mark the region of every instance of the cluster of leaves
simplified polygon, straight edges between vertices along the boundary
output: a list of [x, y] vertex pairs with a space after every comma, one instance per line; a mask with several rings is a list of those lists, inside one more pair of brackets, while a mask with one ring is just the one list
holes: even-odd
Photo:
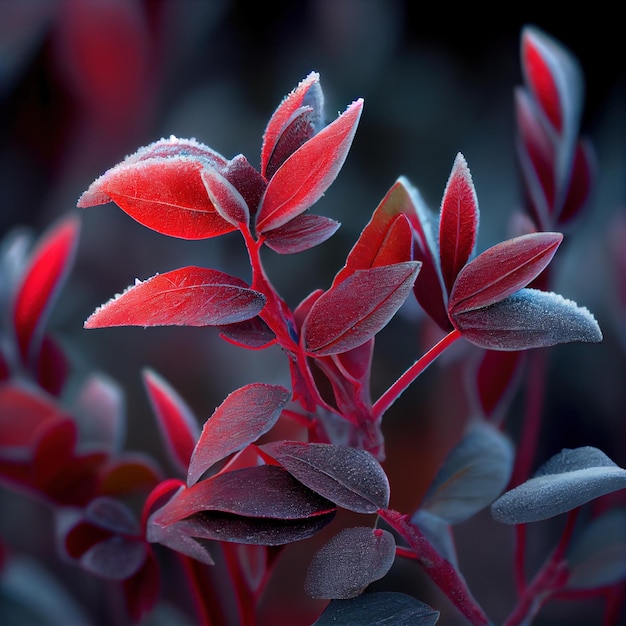
[[[167, 271], [136, 283], [97, 309], [85, 322], [85, 327], [186, 325], [215, 327], [223, 339], [247, 350], [279, 345], [289, 361], [292, 388], [255, 382], [232, 391], [201, 428], [186, 401], [156, 371], [145, 369], [142, 377], [175, 475], [170, 477], [143, 456], [123, 452], [123, 395], [113, 382], [96, 375], [86, 380], [72, 408], [61, 403], [67, 368], [63, 352], [45, 333], [46, 315], [70, 267], [80, 227], [74, 215], [54, 227], [31, 252], [19, 237], [8, 242], [3, 258], [4, 332], [0, 356], [0, 480], [47, 502], [54, 509], [62, 555], [87, 572], [121, 583], [130, 615], [137, 621], [158, 602], [160, 569], [157, 552], [166, 547], [177, 556], [191, 579], [200, 616], [208, 623], [222, 619], [229, 607], [201, 584], [209, 579], [198, 568], [226, 561], [240, 623], [254, 623], [257, 607], [282, 546], [312, 537], [331, 523], [340, 509], [367, 516], [368, 524], [340, 529], [316, 554], [307, 569], [305, 589], [313, 597], [331, 601], [315, 623], [436, 623], [439, 612], [403, 593], [362, 593], [370, 584], [386, 576], [398, 556], [417, 561], [471, 624], [491, 623], [461, 576], [451, 528], [491, 505], [494, 520], [517, 526], [576, 510], [591, 500], [626, 486], [626, 473], [596, 448], [567, 449], [543, 465], [534, 477], [507, 491], [515, 460], [514, 445], [487, 411], [469, 421], [464, 438], [452, 448], [420, 506], [408, 515], [389, 509], [391, 487], [381, 463], [386, 458], [381, 420], [403, 391], [451, 344], [462, 338], [493, 356], [574, 341], [599, 342], [603, 334], [588, 310], [539, 285], [564, 236], [556, 228], [570, 222], [584, 205], [592, 179], [591, 155], [577, 135], [580, 97], [574, 60], [557, 42], [532, 27], [522, 33], [522, 56], [528, 87], [517, 94], [521, 162], [534, 220], [520, 233], [477, 254], [479, 207], [468, 165], [461, 153], [455, 158], [438, 214], [430, 210], [406, 177], [399, 178], [378, 205], [328, 289], [317, 289], [293, 308], [274, 289], [261, 260], [264, 247], [285, 256], [322, 244], [340, 228], [335, 220], [308, 212], [335, 180], [347, 156], [364, 106], [359, 99], [326, 125], [319, 76], [311, 72], [280, 104], [266, 125], [258, 170], [241, 154], [229, 160], [196, 140], [171, 137], [143, 147], [97, 179], [78, 200], [79, 208], [113, 202], [142, 225], [170, 237], [203, 240], [239, 231], [248, 252], [251, 280], [195, 265]], [[594, 552], [611, 548], [607, 527], [623, 524], [624, 512], [614, 511], [589, 524], [575, 542], [563, 541], [531, 584], [524, 587], [508, 624], [526, 622], [548, 598], [563, 590], [587, 590], [616, 582], [626, 575], [622, 562], [610, 557], [598, 564]], [[416, 300], [444, 335], [374, 402], [369, 389], [376, 337], [409, 297]], [[271, 440], [272, 430], [282, 416], [306, 427], [303, 441]], [[502, 392], [485, 377], [477, 387], [485, 406], [495, 404]], [[141, 493], [139, 511], [132, 506]]]

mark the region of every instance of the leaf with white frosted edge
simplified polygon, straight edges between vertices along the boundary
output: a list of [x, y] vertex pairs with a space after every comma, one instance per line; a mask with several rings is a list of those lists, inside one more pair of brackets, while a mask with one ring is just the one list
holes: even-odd
[[467, 519], [490, 504], [505, 489], [511, 474], [514, 456], [512, 444], [506, 436], [486, 421], [472, 424], [463, 438], [450, 452], [430, 487], [421, 507], [451, 524], [457, 524]]
[[596, 343], [602, 341], [602, 333], [596, 320], [587, 308], [580, 306], [556, 293], [524, 288], [501, 301], [483, 308], [451, 315], [452, 321], [465, 339], [480, 347], [501, 350], [522, 350], [572, 342], [585, 342]]
[[626, 506], [609, 510], [590, 521], [578, 536], [574, 537], [569, 547], [567, 555], [569, 573], [566, 589], [590, 589], [610, 585], [626, 578]]
[[371, 583], [383, 577], [390, 570], [395, 558], [395, 540], [392, 534], [385, 530], [366, 527], [345, 528], [338, 533], [316, 553], [308, 569], [305, 581], [305, 590], [312, 598], [337, 599], [344, 599], [356, 597]]
[[398, 592], [375, 592], [360, 595], [354, 598], [342, 600], [332, 600], [312, 626], [336, 626], [340, 624], [344, 626], [394, 626], [433, 626], [437, 623], [440, 613], [424, 603], [406, 594]]
[[599, 449], [592, 447], [582, 447], [573, 449], [564, 449], [540, 467], [532, 478], [504, 494], [491, 505], [492, 516], [497, 521], [509, 524], [520, 524], [547, 519], [572, 510], [606, 494], [626, 488], [626, 470], [617, 465]]

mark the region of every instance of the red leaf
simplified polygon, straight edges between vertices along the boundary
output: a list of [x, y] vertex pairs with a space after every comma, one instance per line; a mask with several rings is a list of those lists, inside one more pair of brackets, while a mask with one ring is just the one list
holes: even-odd
[[180, 156], [167, 158], [161, 157], [124, 161], [106, 172], [91, 185], [78, 201], [78, 206], [84, 208], [111, 200], [135, 220], [145, 226], [162, 234], [185, 239], [201, 239], [214, 237], [236, 230], [234, 226], [223, 218], [216, 210], [208, 195], [201, 176], [205, 163], [199, 158]]
[[298, 149], [287, 159], [270, 180], [264, 194], [257, 217], [257, 232], [262, 233], [279, 227], [311, 207], [323, 194], [335, 179], [346, 158], [353, 139], [363, 106], [363, 100], [359, 99], [349, 106], [346, 111]]
[[449, 293], [459, 272], [468, 261], [472, 254], [475, 246], [478, 228], [479, 216], [478, 203], [470, 172], [464, 157], [459, 153], [456, 158], [444, 192], [440, 213], [439, 234], [439, 242], [441, 269], [444, 283]]
[[161, 596], [160, 592], [161, 588], [161, 579], [159, 565], [151, 549], [147, 550], [146, 559], [141, 569], [133, 576], [123, 581], [122, 586], [128, 612], [134, 623], [137, 624], [155, 607]]
[[79, 236], [80, 222], [76, 216], [72, 215], [62, 219], [43, 236], [31, 254], [20, 285], [17, 291], [13, 312], [14, 323], [21, 356], [25, 359], [37, 349], [41, 340], [46, 316], [72, 264]]
[[595, 180], [596, 170], [595, 155], [591, 144], [586, 141], [582, 140], [577, 143], [572, 166], [571, 177], [566, 199], [560, 212], [557, 217], [557, 225], [563, 226], [568, 224], [578, 217], [581, 211], [589, 198], [592, 186]]
[[190, 266], [153, 276], [145, 281], [140, 281], [97, 309], [85, 322], [85, 328], [97, 328], [135, 325], [144, 327], [166, 325], [206, 326], [230, 324], [254, 317], [262, 310], [265, 300], [263, 295], [249, 288], [244, 281], [216, 270]]
[[345, 265], [336, 276], [333, 283], [335, 285], [357, 270], [412, 260], [412, 244], [413, 234], [408, 222], [409, 216], [415, 215], [415, 209], [406, 188], [399, 180], [387, 193], [374, 212], [370, 220], [363, 230], [348, 256]]
[[151, 369], [147, 368], [143, 372], [143, 379], [152, 407], [157, 419], [162, 439], [165, 445], [169, 459], [180, 474], [185, 476], [193, 450], [199, 437], [199, 428], [195, 417], [189, 407], [180, 395], [164, 379]]
[[189, 464], [187, 482], [189, 486], [194, 485], [210, 467], [230, 454], [242, 449], [270, 430], [277, 421], [282, 410], [291, 397], [291, 393], [282, 386], [254, 383], [236, 390], [228, 396], [205, 423]]
[[494, 245], [465, 266], [458, 276], [451, 293], [448, 308], [451, 316], [488, 306], [504, 299], [529, 284], [549, 263], [564, 237], [559, 233], [546, 233], [542, 232], [519, 236]]
[[239, 224], [248, 224], [250, 216], [248, 207], [244, 198], [234, 186], [223, 176], [217, 170], [209, 168], [204, 168], [201, 172], [203, 182], [210, 200], [219, 214], [228, 222], [237, 228]]
[[271, 176], [267, 171], [268, 166], [279, 141], [293, 119], [297, 111], [302, 108], [306, 101], [314, 104], [313, 108], [317, 110], [320, 117], [323, 99], [319, 82], [319, 74], [312, 72], [300, 82], [296, 88], [285, 97], [272, 116], [268, 123], [264, 134], [261, 155], [261, 173], [267, 177]]
[[347, 351], [361, 345], [376, 335], [390, 320], [403, 303], [411, 289], [420, 267], [420, 263], [412, 261], [357, 271], [342, 282], [324, 293], [315, 301], [303, 325], [302, 336], [306, 350], [315, 356], [324, 356]]
[[322, 243], [332, 236], [340, 228], [340, 223], [327, 217], [311, 214], [301, 214], [284, 225], [265, 233], [265, 244], [274, 251], [280, 254], [292, 254], [304, 251]]

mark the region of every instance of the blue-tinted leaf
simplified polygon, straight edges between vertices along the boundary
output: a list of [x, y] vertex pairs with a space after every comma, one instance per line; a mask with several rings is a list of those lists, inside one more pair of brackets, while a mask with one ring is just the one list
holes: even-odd
[[80, 557], [80, 564], [87, 571], [102, 578], [119, 581], [127, 579], [138, 571], [144, 563], [147, 555], [145, 543], [139, 541], [127, 539], [117, 534], [107, 539], [95, 544]]
[[470, 426], [464, 437], [450, 452], [430, 487], [421, 507], [451, 524], [456, 524], [464, 521], [491, 503], [507, 485], [511, 474], [514, 455], [512, 445], [507, 437], [487, 422], [476, 422]]
[[451, 315], [455, 325], [461, 332], [464, 338], [480, 347], [501, 350], [521, 350], [572, 342], [601, 342], [602, 333], [597, 322], [588, 309], [579, 306], [574, 302], [554, 293], [525, 288], [499, 302], [487, 307]]
[[106, 497], [98, 497], [91, 501], [85, 510], [85, 519], [97, 526], [119, 534], [134, 535], [138, 534], [140, 530], [139, 525], [129, 508], [121, 502], [112, 498]]
[[456, 568], [458, 568], [458, 561], [451, 526], [448, 522], [424, 509], [418, 509], [411, 518], [411, 522], [419, 528], [438, 553]]
[[439, 618], [439, 612], [410, 596], [399, 592], [377, 592], [363, 594], [355, 598], [342, 600], [332, 600], [312, 626], [388, 626], [434, 626]]
[[593, 447], [582, 447], [573, 449], [564, 449], [539, 468], [531, 479], [504, 494], [491, 505], [492, 514], [496, 521], [511, 524], [519, 524], [542, 520], [570, 511], [600, 496], [626, 488], [626, 470], [618, 466], [601, 451]]
[[291, 442], [287, 441], [267, 444], [260, 448], [278, 461], [285, 469], [306, 486], [343, 508], [362, 513], [373, 513], [389, 504], [389, 484], [386, 474], [374, 456], [365, 450], [329, 444]]
[[567, 589], [590, 589], [610, 585], [626, 578], [626, 507], [612, 509], [597, 517], [587, 524], [579, 536], [575, 537], [568, 551], [567, 560], [570, 573], [567, 583]]
[[393, 535], [385, 530], [366, 527], [356, 527], [342, 530], [317, 552], [308, 569], [305, 581], [305, 589], [312, 598], [345, 599], [357, 596], [372, 582], [381, 578], [390, 570], [395, 558], [395, 541]]

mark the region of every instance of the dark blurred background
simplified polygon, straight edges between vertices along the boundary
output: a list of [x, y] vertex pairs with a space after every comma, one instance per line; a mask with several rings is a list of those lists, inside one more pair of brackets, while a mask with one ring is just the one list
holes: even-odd
[[[518, 57], [521, 27], [532, 23], [556, 38], [579, 58], [587, 86], [581, 132], [593, 141], [598, 161], [598, 184], [587, 211], [559, 258], [558, 292], [593, 310], [606, 336], [602, 346], [566, 346], [555, 349], [550, 372], [547, 416], [541, 452], [544, 458], [566, 446], [597, 445], [622, 466], [626, 465], [621, 305], [617, 295], [621, 278], [610, 249], [611, 235], [626, 206], [626, 79], [622, 20], [601, 5], [547, 12], [545, 4], [516, 4], [489, 9], [477, 5], [383, 0], [314, 0], [295, 2], [252, 3], [232, 0], [0, 0], [0, 234], [23, 224], [40, 233], [62, 215], [75, 210], [77, 198], [95, 178], [140, 146], [166, 136], [194, 137], [229, 158], [242, 152], [257, 166], [265, 124], [282, 97], [312, 70], [320, 72], [329, 120], [357, 97], [365, 97], [365, 108], [352, 149], [337, 180], [315, 209], [342, 222], [343, 227], [326, 245], [287, 259], [268, 252], [264, 258], [275, 285], [293, 307], [314, 288], [327, 287], [374, 208], [399, 175], [406, 175], [436, 211], [457, 151], [464, 154], [471, 170], [481, 210], [479, 250], [507, 237], [508, 219], [522, 207], [514, 146], [513, 89], [523, 81]], [[248, 276], [244, 245], [236, 235], [200, 242], [176, 241], [146, 230], [112, 204], [80, 211], [83, 226], [75, 266], [51, 318], [51, 328], [64, 341], [81, 371], [101, 370], [119, 382], [127, 393], [128, 447], [162, 455], [139, 372], [147, 365], [162, 374], [187, 400], [202, 422], [235, 387], [258, 380], [288, 384], [287, 365], [278, 351], [246, 352], [221, 342], [211, 330], [182, 328], [83, 330], [82, 323], [94, 308], [139, 278], [194, 263]], [[395, 488], [392, 505], [410, 512], [464, 419], [463, 385], [445, 373], [445, 358], [440, 369], [424, 376], [388, 416], [388, 470]], [[419, 312], [410, 308], [387, 328], [380, 342], [373, 388], [380, 392], [418, 356], [426, 342]], [[480, 593], [488, 595], [492, 577], [508, 576], [504, 571], [477, 576]]]

